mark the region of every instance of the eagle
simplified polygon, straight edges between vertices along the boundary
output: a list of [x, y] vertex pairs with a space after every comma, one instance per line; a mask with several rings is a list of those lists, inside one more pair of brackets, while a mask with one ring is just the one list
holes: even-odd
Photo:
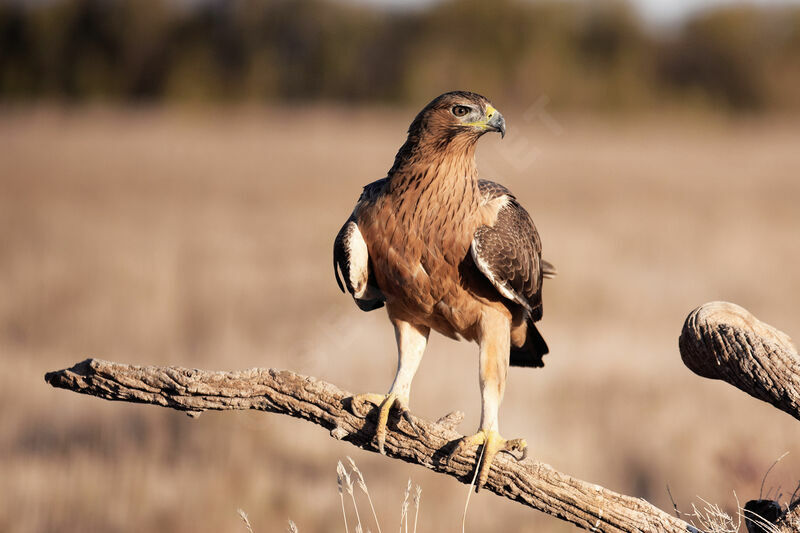
[[354, 413], [367, 401], [378, 407], [377, 448], [383, 454], [389, 412], [393, 409], [417, 430], [409, 411], [410, 385], [421, 361], [431, 329], [453, 339], [465, 339], [479, 344], [479, 381], [482, 405], [479, 432], [459, 441], [448, 457], [448, 461], [470, 447], [483, 446], [482, 458], [477, 465], [477, 491], [486, 483], [494, 456], [500, 451], [526, 456], [527, 445], [524, 439], [505, 440], [499, 433], [498, 412], [503, 397], [509, 366], [541, 367], [549, 348], [535, 325], [542, 317], [542, 281], [555, 275], [555, 268], [541, 257], [541, 239], [528, 213], [506, 186], [479, 178], [474, 154], [478, 140], [489, 131], [505, 136], [505, 117], [484, 97], [473, 92], [453, 91], [433, 99], [414, 119], [386, 177], [365, 185], [353, 211], [335, 238], [333, 256], [335, 277], [340, 289], [349, 291], [360, 310], [371, 311], [384, 307], [394, 328], [398, 353], [397, 373], [387, 394], [358, 394], [351, 399]]

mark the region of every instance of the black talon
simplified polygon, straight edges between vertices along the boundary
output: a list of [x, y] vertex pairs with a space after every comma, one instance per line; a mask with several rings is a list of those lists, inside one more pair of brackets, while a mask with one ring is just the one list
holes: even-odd
[[408, 423], [410, 427], [414, 430], [415, 434], [414, 436], [418, 437], [421, 435], [421, 431], [417, 425], [413, 420], [409, 410], [403, 407], [401, 411], [402, 414], [402, 418]]
[[522, 454], [524, 454], [520, 457], [518, 457], [514, 452], [515, 450], [500, 449], [499, 452], [500, 453], [506, 454], [510, 456], [516, 461], [518, 462], [523, 460], [526, 456], [526, 453], [523, 449]]
[[447, 455], [445, 463], [447, 467], [451, 466], [452, 459], [457, 455], [460, 450], [461, 446], [461, 440], [457, 441], [455, 445], [448, 455]]
[[[528, 455], [528, 450], [527, 446], [523, 447], [517, 444], [513, 444], [509, 449], [503, 449], [499, 450], [500, 453], [504, 453], [511, 456], [516, 462], [520, 462], [525, 460]], [[513, 452], [518, 451], [522, 453], [519, 457]]]

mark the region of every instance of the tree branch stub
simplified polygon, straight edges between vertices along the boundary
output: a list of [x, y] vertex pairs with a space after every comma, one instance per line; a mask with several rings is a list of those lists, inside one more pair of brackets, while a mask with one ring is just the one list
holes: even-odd
[[690, 313], [685, 322], [679, 341], [680, 352], [685, 365], [696, 374], [711, 379], [723, 380], [756, 398], [769, 403], [800, 420], [800, 357], [789, 336], [773, 327], [760, 321], [742, 307], [728, 302], [710, 302], [699, 307]]
[[[710, 379], [723, 380], [753, 397], [766, 402], [800, 420], [800, 355], [787, 334], [759, 320], [747, 310], [733, 303], [717, 301], [704, 304], [691, 312], [685, 322], [679, 340], [680, 353], [684, 364], [696, 374]], [[800, 532], [800, 498], [784, 509], [779, 502], [768, 500], [752, 500], [746, 503], [744, 512], [747, 528], [750, 533], [783, 533]]]

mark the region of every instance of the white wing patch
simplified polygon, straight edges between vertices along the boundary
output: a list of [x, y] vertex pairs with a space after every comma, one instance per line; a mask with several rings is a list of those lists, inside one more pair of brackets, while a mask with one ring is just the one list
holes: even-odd
[[496, 222], [500, 212], [510, 204], [510, 200], [508, 195], [503, 195], [498, 197], [487, 200], [484, 204], [487, 215], [490, 218], [484, 223], [489, 226], [494, 226]]
[[360, 299], [366, 295], [369, 272], [369, 259], [367, 246], [356, 223], [352, 221], [347, 224], [345, 245], [347, 248], [349, 264], [349, 281], [350, 285], [353, 289], [353, 296]]

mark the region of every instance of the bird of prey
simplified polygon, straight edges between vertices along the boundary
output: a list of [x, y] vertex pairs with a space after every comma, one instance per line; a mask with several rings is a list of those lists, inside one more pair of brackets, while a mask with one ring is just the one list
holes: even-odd
[[460, 440], [448, 460], [471, 446], [483, 446], [483, 458], [478, 465], [477, 491], [486, 483], [492, 461], [499, 451], [526, 453], [527, 443], [522, 439], [506, 440], [499, 435], [498, 410], [504, 395], [508, 366], [541, 367], [548, 348], [534, 323], [542, 318], [542, 279], [555, 275], [555, 269], [541, 258], [541, 241], [529, 214], [507, 188], [491, 181], [479, 179], [474, 155], [478, 139], [488, 131], [505, 135], [505, 119], [484, 96], [469, 92], [447, 92], [427, 104], [411, 123], [406, 141], [400, 148], [386, 177], [366, 185], [353, 211], [337, 235], [334, 245], [334, 270], [340, 289], [346, 288], [362, 311], [371, 311], [385, 306], [394, 328], [398, 349], [398, 364], [395, 378], [387, 395], [364, 394], [353, 397], [353, 407], [369, 402], [379, 407], [376, 435], [378, 449], [383, 453], [389, 411], [394, 408], [416, 429], [408, 410], [411, 383], [423, 355], [431, 329], [454, 339], [464, 338], [479, 344], [479, 382], [482, 396], [480, 428], [477, 434]]

